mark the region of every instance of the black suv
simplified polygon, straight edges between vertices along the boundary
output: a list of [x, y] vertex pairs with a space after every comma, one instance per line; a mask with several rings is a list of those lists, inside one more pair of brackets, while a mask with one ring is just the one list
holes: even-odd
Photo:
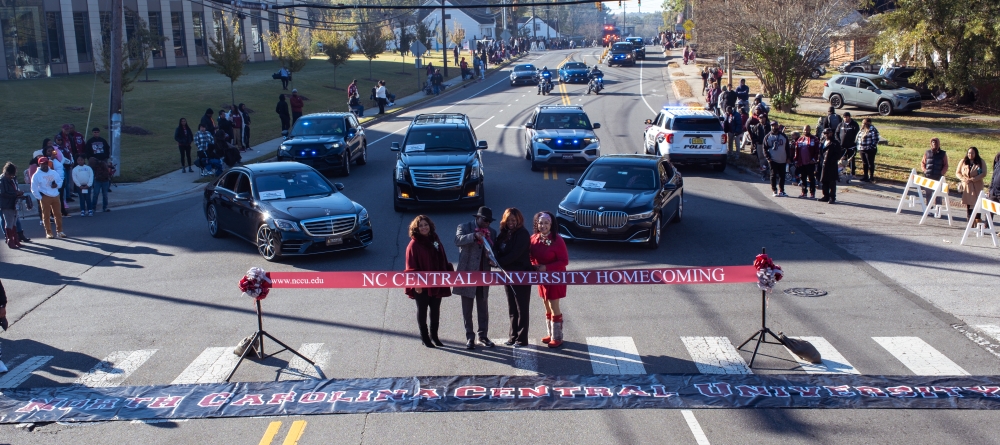
[[359, 166], [367, 163], [367, 143], [364, 132], [357, 119], [352, 113], [316, 113], [300, 117], [290, 131], [289, 138], [281, 143], [277, 153], [277, 161], [296, 161], [310, 166], [320, 171], [335, 170], [346, 176], [350, 174], [351, 163], [356, 162]]
[[637, 60], [642, 60], [646, 58], [645, 41], [640, 37], [629, 37], [625, 39], [627, 42], [631, 42], [634, 46], [634, 52]]
[[400, 212], [412, 207], [429, 205], [452, 204], [471, 207], [477, 207], [485, 204], [483, 171], [483, 163], [480, 151], [488, 147], [486, 141], [477, 139], [468, 117], [464, 114], [439, 113], [417, 115], [410, 124], [402, 144], [393, 141], [390, 150], [398, 152], [396, 165], [393, 173], [394, 189], [393, 205], [396, 211]]
[[631, 66], [635, 65], [635, 46], [630, 42], [617, 42], [612, 45], [606, 63], [609, 67], [616, 64], [620, 66]]

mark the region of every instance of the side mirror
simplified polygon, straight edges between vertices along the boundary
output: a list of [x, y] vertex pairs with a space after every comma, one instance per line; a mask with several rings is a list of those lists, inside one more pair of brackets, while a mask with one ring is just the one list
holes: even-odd
[[533, 128], [533, 122], [528, 122], [525, 124], [525, 128]]
[[592, 129], [597, 129], [601, 128], [600, 124], [598, 123], [593, 123], [592, 127], [594, 128]]
[[677, 188], [676, 184], [670, 183], [671, 182], [668, 182], [664, 183], [662, 188], [665, 190], [670, 191], [676, 190]]
[[390, 148], [391, 151], [400, 151], [400, 143], [398, 142], [392, 142]]
[[576, 185], [576, 180], [573, 178], [567, 178], [565, 182], [566, 182], [566, 184], [572, 187]]
[[251, 194], [248, 192], [243, 192], [235, 195], [235, 200], [238, 201], [247, 201], [251, 200]]
[[343, 183], [336, 182], [338, 183], [334, 183], [335, 188], [339, 191], [345, 190], [344, 189], [345, 187]]
[[487, 141], [483, 140], [479, 140], [477, 143], [477, 149], [482, 150], [488, 149], [488, 145]]
[[644, 124], [648, 125], [652, 125], [653, 123], [654, 122], [650, 119], [646, 119], [644, 122]]

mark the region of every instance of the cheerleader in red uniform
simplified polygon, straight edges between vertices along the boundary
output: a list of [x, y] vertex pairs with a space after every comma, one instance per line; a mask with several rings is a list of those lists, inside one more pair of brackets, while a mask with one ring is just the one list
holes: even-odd
[[[531, 238], [530, 247], [530, 255], [532, 263], [537, 271], [565, 271], [569, 262], [567, 247], [561, 236], [553, 230], [555, 218], [551, 212], [543, 211], [535, 215], [533, 221], [534, 233]], [[539, 285], [539, 294], [542, 298], [546, 313], [548, 335], [540, 340], [551, 348], [555, 348], [561, 346], [563, 338], [563, 317], [559, 307], [559, 300], [566, 296], [566, 285]]]

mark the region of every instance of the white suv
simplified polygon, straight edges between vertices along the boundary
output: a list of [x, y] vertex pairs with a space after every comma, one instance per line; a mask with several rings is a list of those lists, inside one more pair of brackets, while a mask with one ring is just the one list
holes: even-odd
[[727, 163], [727, 137], [721, 121], [718, 116], [704, 109], [684, 107], [664, 107], [654, 119], [647, 119], [645, 123], [647, 127], [644, 133], [644, 153], [667, 157], [673, 164], [712, 164], [717, 172], [725, 171]]

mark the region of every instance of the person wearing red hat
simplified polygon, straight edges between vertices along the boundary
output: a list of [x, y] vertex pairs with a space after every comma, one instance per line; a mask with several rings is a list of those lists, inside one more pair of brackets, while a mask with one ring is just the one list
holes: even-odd
[[[42, 211], [42, 220], [47, 238], [52, 239], [58, 237], [65, 239], [66, 235], [63, 231], [59, 196], [63, 178], [53, 170], [49, 159], [43, 156], [38, 159], [39, 170], [32, 176], [31, 185], [31, 193], [40, 204]], [[54, 236], [49, 217], [54, 217], [56, 224], [56, 231]]]

